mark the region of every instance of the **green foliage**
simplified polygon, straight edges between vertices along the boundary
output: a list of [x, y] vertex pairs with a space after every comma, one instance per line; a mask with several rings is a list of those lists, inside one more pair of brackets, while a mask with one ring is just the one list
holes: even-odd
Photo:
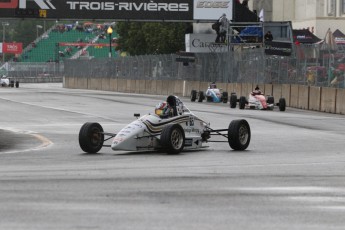
[[174, 53], [181, 50], [185, 50], [185, 34], [186, 28], [191, 25], [187, 23], [176, 23], [166, 22], [162, 23], [156, 22], [117, 22], [115, 28], [115, 29], [119, 36], [117, 50], [125, 51], [133, 55], [158, 54], [165, 54]]

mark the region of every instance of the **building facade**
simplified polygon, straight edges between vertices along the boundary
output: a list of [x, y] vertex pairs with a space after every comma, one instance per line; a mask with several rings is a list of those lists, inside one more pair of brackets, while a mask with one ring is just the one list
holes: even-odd
[[249, 5], [252, 10], [256, 10], [259, 13], [262, 8], [264, 11], [264, 17], [265, 21], [291, 21], [293, 29], [308, 29], [321, 39], [325, 37], [326, 33], [329, 28], [334, 32], [337, 28], [345, 34], [345, 0], [251, 0]]

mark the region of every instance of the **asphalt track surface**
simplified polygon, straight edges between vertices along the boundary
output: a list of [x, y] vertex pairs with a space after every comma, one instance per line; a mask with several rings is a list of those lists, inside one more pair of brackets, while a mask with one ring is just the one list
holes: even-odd
[[227, 143], [209, 143], [209, 148], [199, 151], [184, 152], [178, 155], [168, 155], [158, 152], [115, 152], [103, 147], [99, 154], [86, 154], [81, 151], [78, 142], [78, 132], [83, 123], [90, 121], [99, 122], [107, 132], [117, 132], [124, 126], [135, 119], [132, 114], [153, 112], [155, 105], [166, 97], [161, 96], [135, 95], [101, 91], [65, 89], [59, 84], [21, 84], [19, 88], [0, 88], [1, 117], [0, 126], [0, 229], [8, 230], [53, 229], [147, 229], [151, 230], [176, 229], [227, 229], [345, 229], [345, 153], [344, 148], [345, 116], [293, 109], [288, 107], [286, 112], [230, 109], [228, 104], [193, 103], [187, 98], [181, 98], [194, 113], [210, 123], [212, 128], [226, 128], [232, 119], [246, 119], [251, 126], [252, 140], [247, 150], [242, 152], [232, 151]]

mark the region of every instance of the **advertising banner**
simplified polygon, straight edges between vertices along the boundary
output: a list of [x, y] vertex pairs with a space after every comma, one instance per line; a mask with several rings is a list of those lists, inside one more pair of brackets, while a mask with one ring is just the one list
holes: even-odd
[[22, 53], [22, 43], [3, 43], [3, 53], [7, 53], [20, 54]]
[[270, 41], [272, 42], [266, 41], [265, 44], [265, 54], [268, 55], [288, 56], [290, 56], [292, 53], [292, 43], [290, 42], [286, 42]]
[[223, 43], [215, 43], [216, 34], [186, 34], [185, 36], [186, 52], [200, 53], [221, 52], [227, 52], [228, 48], [227, 44]]
[[70, 19], [101, 19], [122, 20], [145, 21], [203, 21], [217, 20], [224, 12], [230, 21], [232, 17], [233, 1], [215, 0], [217, 1], [189, 0], [125, 0], [85, 0], [83, 1], [73, 0], [0, 0], [0, 18], [31, 18]]
[[146, 0], [142, 1], [134, 0], [86, 0], [82, 1], [72, 0], [52, 0], [48, 1], [42, 0], [2, 0], [0, 6], [0, 13], [1, 17], [36, 17], [60, 19], [99, 19], [134, 20], [141, 20], [145, 21], [154, 20], [180, 21], [187, 20], [192, 20], [193, 16], [193, 0], [172, 0], [166, 1], [158, 0], [154, 1]]
[[233, 0], [229, 1], [220, 0], [214, 1], [210, 1], [194, 0], [194, 14], [193, 16], [194, 20], [203, 20], [210, 21], [218, 20], [225, 13], [228, 20], [232, 20], [233, 19], [232, 14], [233, 16]]

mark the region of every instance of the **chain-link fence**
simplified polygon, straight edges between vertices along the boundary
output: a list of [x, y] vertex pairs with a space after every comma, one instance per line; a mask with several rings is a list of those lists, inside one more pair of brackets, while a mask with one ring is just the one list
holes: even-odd
[[26, 78], [47, 77], [60, 77], [64, 75], [64, 63], [46, 62], [48, 63], [31, 63], [25, 62], [27, 63], [17, 62], [6, 62], [1, 68], [1, 70], [2, 74], [7, 76], [8, 77], [16, 79], [17, 78]]
[[322, 45], [318, 44], [314, 45], [295, 45], [291, 56], [280, 56], [266, 55], [263, 47], [250, 47], [246, 49], [242, 47], [235, 48], [228, 52], [218, 53], [214, 52], [208, 53], [196, 53], [192, 56], [184, 57], [180, 58], [179, 54], [161, 55], [151, 55], [120, 57], [115, 59], [107, 58], [101, 59], [79, 60], [67, 59], [62, 63], [9, 63], [8, 70], [10, 77], [21, 77], [47, 75], [72, 77], [141, 79], [150, 80], [175, 80], [180, 79], [184, 80], [208, 82], [241, 83], [245, 83], [298, 84], [317, 86], [344, 88], [345, 60], [345, 49], [339, 46], [337, 50], [324, 49]]

